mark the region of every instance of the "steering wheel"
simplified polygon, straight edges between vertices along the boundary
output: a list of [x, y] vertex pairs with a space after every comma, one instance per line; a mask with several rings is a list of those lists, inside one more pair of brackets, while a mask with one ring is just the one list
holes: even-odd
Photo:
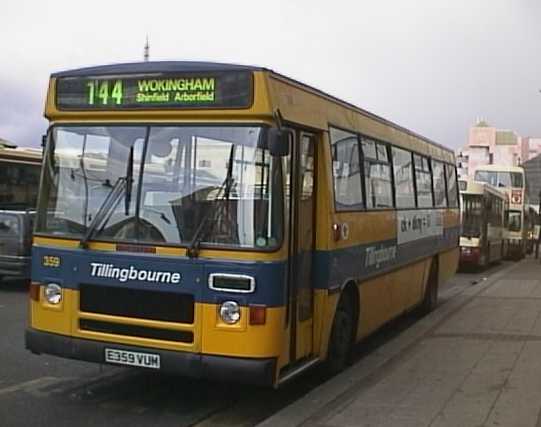
[[[157, 217], [163, 223], [164, 227], [168, 228], [174, 228], [178, 234], [180, 241], [184, 240], [184, 236], [180, 226], [178, 225], [175, 217], [160, 210], [153, 207], [145, 206], [141, 206], [141, 217], [143, 221], [147, 221], [146, 218], [152, 218], [154, 221]], [[155, 225], [154, 227], [159, 231], [159, 230]]]
[[167, 241], [158, 228], [145, 219], [139, 218], [140, 219], [131, 218], [118, 225], [118, 228], [114, 234], [115, 239], [129, 240], [140, 239], [144, 241], [150, 242], [163, 243]]

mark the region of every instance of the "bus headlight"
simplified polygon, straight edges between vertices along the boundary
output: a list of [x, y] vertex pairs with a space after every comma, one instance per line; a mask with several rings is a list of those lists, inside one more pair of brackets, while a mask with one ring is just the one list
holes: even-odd
[[226, 301], [221, 304], [219, 311], [220, 316], [223, 322], [230, 324], [234, 324], [239, 321], [241, 316], [239, 304], [233, 301]]
[[56, 305], [60, 303], [62, 299], [62, 291], [61, 287], [57, 284], [53, 283], [48, 283], [45, 289], [45, 298], [48, 303], [52, 305]]

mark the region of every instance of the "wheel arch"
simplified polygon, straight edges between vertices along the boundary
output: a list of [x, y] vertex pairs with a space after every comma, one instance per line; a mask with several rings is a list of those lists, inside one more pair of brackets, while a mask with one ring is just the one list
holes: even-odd
[[353, 329], [355, 333], [351, 340], [355, 340], [358, 335], [360, 314], [360, 295], [359, 286], [354, 278], [347, 278], [340, 286], [329, 292], [329, 298], [327, 306], [327, 315], [323, 317], [329, 320], [322, 322], [322, 334], [319, 349], [320, 356], [324, 359], [326, 359], [330, 344], [331, 332], [333, 322], [340, 299], [345, 297], [350, 298], [353, 303], [354, 315], [354, 323], [357, 327]]
[[359, 332], [360, 309], [361, 301], [359, 286], [355, 280], [349, 279], [344, 285], [341, 292], [340, 298], [345, 297], [350, 298], [353, 303], [354, 316], [353, 323], [355, 326], [352, 338], [352, 342], [355, 343], [357, 337]]

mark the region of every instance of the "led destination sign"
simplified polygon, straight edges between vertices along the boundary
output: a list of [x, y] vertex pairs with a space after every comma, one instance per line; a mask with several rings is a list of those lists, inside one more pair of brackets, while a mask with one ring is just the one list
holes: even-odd
[[58, 79], [56, 87], [56, 103], [58, 108], [68, 110], [104, 110], [150, 108], [248, 108], [252, 102], [252, 76], [250, 72], [235, 72], [209, 73], [201, 74], [190, 73], [176, 74], [130, 75], [98, 77], [62, 77]]

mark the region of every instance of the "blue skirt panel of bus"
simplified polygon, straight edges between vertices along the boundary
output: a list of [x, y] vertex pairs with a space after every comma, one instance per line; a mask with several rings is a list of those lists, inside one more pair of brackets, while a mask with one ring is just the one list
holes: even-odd
[[[117, 252], [101, 252], [78, 249], [63, 249], [43, 247], [34, 247], [32, 257], [32, 280], [41, 283], [57, 283], [63, 287], [77, 290], [81, 284], [89, 284], [165, 292], [173, 292], [193, 294], [196, 302], [217, 304], [233, 297], [240, 305], [259, 304], [270, 306], [284, 306], [287, 300], [285, 283], [287, 262], [232, 261], [228, 260], [191, 259], [184, 257], [173, 257], [144, 254], [129, 254]], [[211, 273], [246, 275], [255, 278], [256, 285], [253, 293], [233, 293], [210, 289], [208, 279]]]

